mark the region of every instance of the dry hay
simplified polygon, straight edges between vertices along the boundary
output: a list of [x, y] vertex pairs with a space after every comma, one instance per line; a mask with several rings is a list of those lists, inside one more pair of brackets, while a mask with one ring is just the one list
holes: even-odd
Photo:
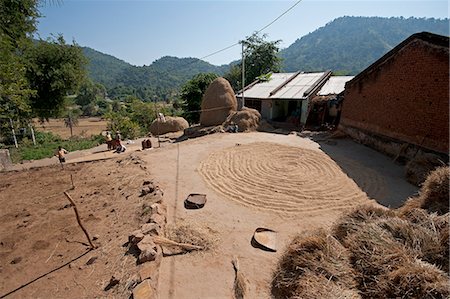
[[436, 212], [441, 215], [449, 212], [449, 189], [450, 167], [440, 167], [430, 173], [424, 183], [420, 191], [420, 198], [422, 202], [421, 207], [431, 212]]
[[378, 219], [390, 218], [395, 216], [394, 212], [386, 208], [380, 206], [370, 205], [362, 205], [364, 206], [359, 206], [349, 213], [344, 215], [339, 219], [336, 222], [333, 226], [332, 230], [333, 234], [338, 240], [342, 241], [349, 235], [357, 231], [363, 225], [368, 222], [372, 222]]
[[385, 298], [384, 295], [389, 288], [389, 281], [385, 278], [388, 273], [397, 269], [403, 264], [412, 260], [411, 252], [403, 245], [395, 241], [391, 234], [387, 232], [375, 223], [366, 223], [365, 225], [361, 225], [360, 229], [347, 237], [344, 242], [351, 254], [351, 262], [357, 274], [358, 287], [363, 298]]
[[258, 129], [261, 116], [257, 110], [245, 107], [241, 111], [233, 112], [228, 116], [226, 120], [223, 124], [223, 127], [226, 128], [233, 123], [238, 125], [238, 132], [256, 131]]
[[392, 218], [379, 220], [377, 223], [380, 227], [390, 233], [395, 240], [408, 248], [414, 256], [423, 260], [434, 264], [441, 267], [446, 267], [441, 263], [448, 258], [441, 253], [446, 249], [442, 247], [440, 240], [440, 232], [430, 223], [429, 227], [417, 224], [395, 217]]
[[318, 298], [323, 299], [360, 299], [361, 297], [358, 292], [355, 288], [351, 289], [339, 284], [332, 280], [328, 279], [322, 275], [318, 275], [310, 271], [306, 271], [303, 275], [301, 279], [298, 283], [297, 289], [295, 293], [296, 295], [292, 296], [293, 299], [314, 299]]
[[[309, 236], [297, 236], [291, 243], [283, 254], [273, 275], [271, 286], [271, 293], [276, 298], [307, 298], [313, 294], [327, 293], [327, 297], [338, 297], [342, 290], [350, 290], [355, 288], [356, 284], [354, 272], [350, 265], [348, 254], [346, 250], [337, 240], [321, 231], [317, 233]], [[316, 284], [313, 290], [311, 287], [312, 284]], [[328, 285], [329, 282], [333, 284]]]
[[175, 242], [187, 244], [191, 244], [197, 246], [201, 246], [205, 250], [209, 250], [214, 249], [218, 241], [217, 232], [208, 227], [201, 226], [194, 223], [181, 222], [177, 224], [170, 224], [166, 226], [165, 233], [165, 237]]
[[328, 156], [322, 152], [273, 143], [259, 142], [248, 144], [243, 144], [211, 153], [207, 158], [200, 163], [199, 171], [208, 185], [225, 197], [247, 206], [265, 210], [292, 213], [321, 212], [325, 210], [341, 210], [367, 202], [367, 195], [360, 190], [356, 183], [345, 175], [337, 164]]
[[443, 163], [440, 158], [440, 157], [434, 154], [426, 153], [414, 158], [407, 163], [405, 169], [405, 174], [407, 181], [419, 187], [425, 180], [431, 171], [432, 171], [438, 167], [443, 165]]
[[383, 298], [434, 298], [448, 298], [450, 294], [449, 287], [448, 277], [444, 272], [433, 265], [422, 261], [418, 259], [403, 264], [397, 269], [387, 274], [385, 279], [388, 283], [388, 288], [383, 293]]
[[184, 118], [180, 117], [176, 117], [166, 116], [164, 121], [158, 118], [153, 121], [150, 127], [150, 130], [151, 134], [156, 135], [160, 135], [172, 132], [175, 132], [182, 131], [189, 127], [188, 123]]
[[230, 84], [226, 79], [219, 77], [212, 82], [206, 90], [202, 100], [201, 107], [200, 124], [204, 126], [210, 126], [221, 125], [227, 118], [231, 112], [237, 110], [237, 101], [233, 90]]

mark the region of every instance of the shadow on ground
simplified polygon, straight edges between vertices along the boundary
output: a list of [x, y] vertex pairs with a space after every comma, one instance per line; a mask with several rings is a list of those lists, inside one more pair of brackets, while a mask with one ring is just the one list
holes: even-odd
[[406, 181], [404, 173], [404, 166], [394, 163], [392, 158], [363, 145], [359, 144], [348, 138], [340, 139], [325, 139], [321, 133], [311, 138], [320, 144], [322, 150], [336, 162], [347, 176], [351, 178], [368, 196], [384, 206], [392, 208], [396, 208], [402, 205], [408, 197], [415, 195], [418, 191], [418, 187], [412, 185]]

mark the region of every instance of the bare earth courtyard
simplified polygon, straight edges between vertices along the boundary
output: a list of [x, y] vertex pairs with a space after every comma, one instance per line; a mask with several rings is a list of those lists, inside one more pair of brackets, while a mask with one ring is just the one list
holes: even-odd
[[[60, 194], [69, 187], [70, 174], [74, 175], [76, 188], [72, 192], [88, 229], [97, 236], [100, 247], [61, 269], [13, 293], [10, 298], [43, 297], [86, 298], [111, 296], [120, 298], [128, 296], [127, 286], [134, 278], [135, 259], [126, 254], [123, 246], [129, 233], [138, 227], [141, 202], [137, 192], [145, 179], [154, 179], [164, 191], [168, 224], [188, 222], [209, 229], [217, 240], [215, 250], [164, 257], [161, 264], [158, 289], [160, 298], [231, 298], [234, 275], [231, 259], [235, 256], [239, 258], [242, 272], [250, 282], [249, 298], [269, 298], [271, 274], [281, 251], [293, 236], [318, 228], [328, 228], [341, 213], [363, 203], [381, 203], [386, 206], [396, 207], [418, 190], [403, 179], [403, 167], [396, 165], [387, 157], [347, 139], [337, 140], [337, 144], [318, 143], [298, 136], [266, 133], [244, 133], [239, 134], [217, 134], [177, 143], [164, 143], [161, 148], [127, 154], [105, 161], [68, 165], [63, 172], [55, 166], [0, 174], [0, 197], [2, 225], [0, 231], [0, 276], [0, 296], [84, 252], [83, 238], [70, 208], [63, 208], [67, 203]], [[251, 246], [250, 241], [256, 227], [267, 227], [278, 232], [278, 253], [266, 252]], [[203, 209], [189, 211], [183, 207], [183, 200], [191, 193], [205, 193], [208, 201]], [[111, 276], [120, 277], [121, 283], [116, 290], [103, 291]], [[97, 261], [87, 265], [87, 261], [95, 256]]]

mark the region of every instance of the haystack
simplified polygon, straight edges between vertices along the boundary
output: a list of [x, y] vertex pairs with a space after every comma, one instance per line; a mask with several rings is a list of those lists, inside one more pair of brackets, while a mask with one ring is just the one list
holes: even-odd
[[430, 173], [424, 183], [420, 191], [420, 197], [422, 205], [421, 207], [431, 212], [435, 212], [441, 215], [445, 214], [449, 212], [449, 187], [450, 171], [450, 167], [446, 166], [447, 167], [440, 167]]
[[405, 246], [398, 242], [388, 233], [382, 228], [375, 223], [366, 223], [365, 225], [361, 225], [359, 229], [345, 239], [344, 244], [351, 254], [350, 258], [353, 266], [357, 274], [358, 287], [363, 298], [385, 298], [384, 295], [389, 288], [389, 281], [387, 278], [387, 274], [395, 270], [400, 268], [402, 264], [413, 261], [413, 255]]
[[204, 95], [202, 100], [201, 107], [202, 111], [200, 117], [200, 124], [204, 126], [213, 126], [220, 125], [226, 120], [230, 113], [237, 110], [237, 101], [233, 90], [230, 84], [226, 79], [219, 77], [212, 82], [207, 89]]
[[443, 163], [440, 158], [440, 157], [434, 154], [426, 153], [414, 158], [406, 164], [405, 171], [406, 169], [406, 173], [405, 173], [407, 181], [417, 186], [419, 186], [424, 182], [427, 177], [429, 173], [438, 167], [443, 165]]
[[320, 276], [324, 278], [319, 280], [320, 284], [316, 287], [320, 289], [324, 287], [327, 281], [333, 281], [336, 287], [329, 290], [339, 292], [334, 294], [329, 294], [329, 297], [337, 297], [341, 289], [353, 289], [356, 285], [354, 272], [351, 267], [346, 249], [335, 239], [331, 235], [327, 235], [322, 231], [319, 232], [310, 236], [299, 236], [294, 239], [281, 258], [277, 268], [273, 276], [271, 289], [272, 295], [276, 298], [303, 298], [302, 292], [308, 291], [300, 286], [312, 284], [311, 280], [313, 276]]
[[433, 265], [422, 261], [418, 259], [416, 259], [402, 265], [397, 269], [391, 272], [386, 275], [386, 281], [389, 282], [388, 287], [383, 293], [383, 298], [449, 298], [450, 293], [449, 290], [448, 276], [444, 272]]
[[239, 132], [255, 131], [258, 129], [261, 118], [260, 114], [257, 110], [245, 107], [241, 111], [233, 112], [229, 115], [223, 124], [223, 127], [226, 128], [233, 123], [238, 125]]
[[174, 117], [166, 116], [164, 121], [158, 118], [153, 121], [150, 127], [150, 130], [151, 134], [156, 135], [160, 135], [172, 132], [176, 132], [181, 131], [189, 127], [188, 123], [184, 118], [180, 117]]
[[382, 218], [383, 219], [394, 217], [395, 213], [387, 208], [379, 207], [372, 205], [364, 205], [356, 207], [353, 211], [348, 214], [341, 217], [334, 225], [332, 229], [333, 234], [338, 240], [343, 241], [349, 234], [353, 233], [366, 223]]

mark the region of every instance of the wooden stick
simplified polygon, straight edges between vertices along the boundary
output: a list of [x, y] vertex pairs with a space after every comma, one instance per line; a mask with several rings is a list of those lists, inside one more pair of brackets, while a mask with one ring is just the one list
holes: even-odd
[[75, 203], [68, 193], [65, 190], [64, 192], [65, 196], [66, 196], [73, 206], [77, 221], [79, 225], [83, 231], [86, 236], [91, 247], [91, 249], [95, 249], [96, 247], [92, 242], [88, 233], [84, 226], [82, 225], [77, 208]]
[[76, 188], [75, 187], [73, 179], [73, 175], [71, 174], [70, 174], [72, 186], [71, 190], [72, 188], [72, 190]]
[[205, 247], [189, 244], [183, 243], [179, 243], [169, 239], [159, 236], [155, 236], [154, 235], [153, 240], [155, 244], [164, 245], [170, 246], [170, 245], [174, 246], [178, 246], [188, 250], [203, 250], [204, 248]]

